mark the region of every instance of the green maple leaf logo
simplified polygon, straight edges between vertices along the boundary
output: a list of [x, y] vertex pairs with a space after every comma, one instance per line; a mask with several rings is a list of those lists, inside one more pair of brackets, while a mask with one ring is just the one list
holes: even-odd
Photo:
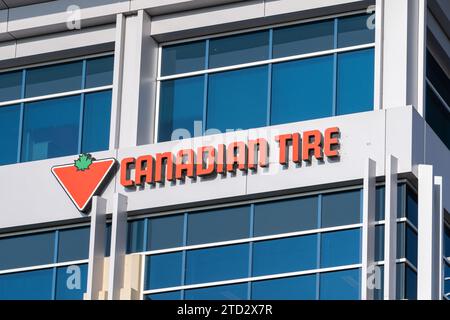
[[96, 160], [89, 154], [81, 154], [78, 159], [74, 161], [75, 166], [77, 169], [77, 171], [83, 171], [88, 170], [90, 166], [93, 162], [93, 160]]

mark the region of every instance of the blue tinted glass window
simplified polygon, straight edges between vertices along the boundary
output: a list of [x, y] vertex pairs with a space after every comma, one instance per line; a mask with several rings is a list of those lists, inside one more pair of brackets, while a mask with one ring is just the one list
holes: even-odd
[[230, 246], [187, 251], [186, 276], [186, 284], [192, 284], [206, 282], [210, 282], [240, 278], [244, 278], [248, 276], [249, 254], [249, 244], [242, 244]]
[[378, 266], [378, 271], [374, 271], [377, 272], [379, 272], [379, 278], [377, 278], [379, 281], [376, 285], [374, 289], [374, 300], [384, 300], [384, 266]]
[[86, 60], [86, 80], [85, 87], [88, 88], [98, 87], [102, 86], [111, 85], [113, 81], [113, 74], [114, 56], [105, 56], [107, 57], [102, 57]]
[[322, 198], [322, 205], [321, 224], [322, 228], [346, 225], [361, 223], [361, 190], [354, 190], [352, 191], [340, 192], [338, 193], [324, 194]]
[[55, 238], [55, 232], [48, 232], [46, 233], [42, 233], [26, 235], [4, 238], [0, 238], [0, 269], [9, 269], [30, 266], [49, 264], [54, 262]]
[[128, 222], [127, 245], [127, 253], [131, 253], [140, 252], [144, 251], [144, 237], [145, 221], [146, 220], [142, 219], [140, 220], [130, 221]]
[[450, 86], [450, 79], [448, 75], [444, 72], [442, 68], [437, 61], [433, 56], [430, 51], [427, 51], [427, 77], [428, 79], [446, 102], [450, 106], [450, 93], [448, 89]]
[[375, 42], [375, 29], [372, 25], [375, 20], [369, 15], [358, 15], [338, 19], [338, 46], [339, 48], [371, 43]]
[[0, 107], [0, 128], [2, 128], [2, 134], [0, 137], [0, 165], [10, 164], [17, 162], [17, 156], [19, 137], [20, 115], [20, 105], [14, 105], [8, 106]]
[[155, 294], [146, 295], [145, 298], [147, 300], [181, 300], [181, 291], [174, 291], [170, 292], [167, 292]]
[[317, 297], [316, 289], [317, 285], [316, 275], [310, 275], [306, 276], [294, 277], [262, 281], [254, 282], [252, 284], [252, 299], [255, 300], [315, 300]]
[[320, 275], [320, 300], [356, 300], [360, 299], [360, 269], [354, 269], [352, 270], [324, 273]]
[[52, 300], [53, 276], [53, 269], [44, 269], [42, 270], [38, 270], [26, 272], [0, 275], [0, 300]]
[[339, 54], [338, 58], [337, 111], [337, 115], [342, 115], [360, 112], [373, 110], [374, 98], [374, 49], [363, 50]]
[[426, 120], [433, 130], [447, 147], [450, 149], [450, 113], [442, 102], [438, 97], [434, 91], [427, 84], [426, 95]]
[[413, 229], [407, 225], [406, 230], [406, 257], [413, 265], [417, 267], [417, 263], [418, 245], [418, 239], [417, 235]]
[[272, 274], [307, 270], [317, 268], [317, 251], [318, 235], [309, 235], [307, 236], [281, 239], [257, 242], [254, 243], [253, 248], [253, 271], [252, 276], [258, 276]]
[[403, 223], [398, 223], [397, 226], [397, 257], [398, 259], [403, 258], [405, 258], [406, 252], [406, 225], [403, 221]]
[[161, 75], [164, 76], [172, 74], [183, 73], [200, 70], [205, 68], [205, 41], [201, 41], [197, 42], [193, 42], [184, 44], [167, 46], [163, 47], [162, 52], [162, 56]]
[[357, 264], [361, 262], [361, 229], [352, 229], [354, 230], [349, 230], [323, 233], [321, 236], [321, 267], [325, 268], [346, 265]]
[[196, 213], [189, 214], [188, 219], [188, 227], [187, 244], [192, 245], [204, 243], [246, 238], [250, 237], [250, 206], [237, 207], [225, 208]]
[[405, 274], [406, 278], [405, 285], [405, 298], [409, 300], [416, 300], [417, 298], [417, 276], [416, 272], [412, 270], [409, 266], [405, 266]]
[[146, 264], [145, 289], [155, 289], [167, 287], [172, 287], [181, 285], [182, 277], [182, 260], [183, 252], [176, 252], [172, 253], [157, 255], [146, 256]]
[[405, 299], [405, 264], [403, 263], [397, 263], [396, 268], [396, 300]]
[[101, 151], [109, 149], [110, 122], [112, 91], [106, 91], [91, 93], [85, 95], [84, 100], [85, 105], [84, 109], [83, 126], [83, 131], [82, 152], [88, 153], [90, 152]]
[[245, 284], [240, 284], [221, 286], [196, 289], [186, 290], [185, 293], [185, 299], [188, 300], [246, 300], [248, 295], [248, 287], [247, 283], [243, 283]]
[[26, 75], [26, 84], [25, 93], [26, 97], [31, 97], [45, 95], [55, 93], [77, 90], [81, 89], [82, 81], [82, 61], [40, 67], [27, 70]]
[[25, 104], [24, 125], [22, 147], [22, 161], [30, 161], [69, 155], [78, 153], [78, 141], [80, 110], [80, 96], [70, 96], [56, 99], [33, 102]]
[[417, 227], [418, 225], [418, 206], [417, 197], [416, 195], [411, 189], [407, 188], [406, 201], [406, 216], [413, 225]]
[[14, 100], [21, 98], [22, 80], [22, 71], [16, 71], [14, 72], [0, 73], [0, 102]]
[[[175, 140], [181, 137], [185, 138], [194, 137], [194, 125], [196, 121], [203, 121], [204, 95], [204, 76], [193, 77], [166, 81], [161, 82], [160, 97], [160, 105], [159, 126], [158, 141], [166, 141]], [[200, 130], [203, 128], [200, 123]], [[190, 136], [186, 137], [187, 133]]]
[[274, 64], [272, 72], [272, 90], [271, 125], [307, 120], [332, 116], [333, 108], [333, 56], [320, 57], [295, 61]]
[[384, 239], [385, 233], [384, 235], [385, 226], [383, 225], [379, 225], [375, 227], [375, 261], [383, 261], [384, 259]]
[[406, 216], [406, 207], [405, 203], [406, 193], [406, 185], [404, 184], [399, 184], [397, 188], [397, 218], [401, 218]]
[[74, 265], [61, 267], [57, 268], [56, 283], [56, 300], [83, 300], [83, 295], [86, 291], [87, 287], [87, 282], [88, 264], [83, 264], [81, 265]]
[[[208, 94], [207, 129], [217, 129], [224, 133], [228, 129], [234, 130], [261, 127], [266, 125], [267, 111], [267, 100], [268, 76], [268, 66], [250, 68], [213, 74], [209, 75]], [[252, 116], [243, 116], [243, 112], [246, 115]]]
[[292, 199], [272, 202], [255, 204], [254, 208], [255, 212], [254, 219], [254, 236], [261, 236], [265, 235], [285, 233], [314, 229], [318, 228], [318, 197], [304, 197], [306, 198]]
[[450, 257], [450, 226], [449, 228], [446, 224], [445, 226], [444, 231], [444, 253], [446, 257]]
[[213, 39], [210, 40], [209, 57], [209, 67], [214, 68], [231, 65], [239, 64], [268, 59], [269, 57], [269, 31], [258, 31], [260, 32], [249, 33]]
[[178, 247], [183, 245], [183, 231], [184, 215], [176, 215], [174, 216], [170, 216], [148, 219], [148, 229], [147, 250], [156, 250], [174, 247]]
[[110, 256], [111, 238], [111, 231], [112, 227], [111, 223], [107, 223], [106, 225], [105, 236], [105, 256], [109, 257]]
[[274, 29], [273, 34], [273, 58], [296, 55], [333, 49], [334, 45], [334, 21], [330, 20], [329, 21], [309, 23]]
[[84, 228], [68, 229], [59, 231], [58, 254], [58, 262], [73, 261], [77, 260], [88, 259], [89, 251], [90, 227], [82, 227]]
[[381, 221], [385, 219], [385, 187], [377, 187], [376, 190], [376, 203], [375, 220], [377, 221]]

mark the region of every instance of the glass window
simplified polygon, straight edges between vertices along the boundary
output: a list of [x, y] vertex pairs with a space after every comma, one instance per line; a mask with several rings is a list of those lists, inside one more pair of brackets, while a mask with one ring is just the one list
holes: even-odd
[[[189, 133], [191, 138], [195, 136], [194, 125], [195, 121], [203, 121], [204, 97], [204, 91], [205, 83], [204, 76], [199, 76], [173, 80], [164, 81], [161, 83], [160, 96], [160, 105], [159, 124], [158, 141], [165, 141], [176, 140], [182, 135], [186, 135], [185, 129]], [[203, 128], [200, 124], [200, 130]]]
[[188, 251], [186, 257], [187, 261], [186, 266], [186, 284], [194, 284], [198, 283], [219, 281], [242, 278], [248, 277], [249, 269], [249, 244], [241, 244], [237, 245], [220, 247], [203, 249]]
[[433, 56], [430, 51], [427, 50], [427, 77], [428, 79], [439, 93], [448, 105], [450, 105], [450, 93], [448, 88], [450, 88], [450, 79], [448, 75], [444, 71], [444, 70]]
[[339, 54], [338, 58], [337, 111], [337, 115], [342, 115], [373, 110], [374, 100], [374, 49], [368, 49]]
[[401, 218], [406, 216], [405, 202], [406, 192], [406, 185], [404, 184], [399, 184], [397, 190], [397, 218]]
[[183, 237], [184, 215], [174, 215], [172, 216], [166, 216], [162, 217], [152, 218], [148, 220], [148, 229], [147, 250], [156, 250], [174, 247], [179, 247], [183, 245]]
[[272, 74], [272, 90], [271, 125], [321, 118], [333, 115], [333, 56], [320, 57], [274, 64]]
[[409, 188], [407, 188], [406, 201], [406, 216], [411, 223], [415, 226], [417, 227], [418, 225], [418, 204], [417, 195]]
[[49, 264], [54, 262], [55, 248], [55, 232], [47, 232], [45, 233], [41, 233], [4, 238], [0, 238], [0, 270], [31, 266]]
[[317, 275], [309, 275], [307, 276], [293, 277], [254, 282], [252, 284], [252, 300], [313, 300], [317, 299], [316, 287], [317, 287]]
[[362, 14], [364, 15], [357, 15], [341, 18], [338, 19], [338, 47], [340, 48], [353, 46], [371, 43], [375, 43], [375, 28], [372, 27], [371, 24], [373, 20], [370, 15]]
[[209, 46], [209, 68], [213, 68], [246, 63], [269, 59], [269, 30], [250, 33], [240, 34], [226, 37], [211, 39]]
[[60, 262], [73, 261], [77, 260], [88, 259], [89, 251], [90, 227], [84, 227], [80, 228], [59, 230], [58, 257], [57, 261]]
[[0, 73], [0, 102], [21, 99], [22, 83], [22, 71], [12, 71], [14, 72]]
[[377, 225], [379, 226], [375, 226], [375, 261], [383, 261], [384, 259], [384, 239], [385, 235], [384, 233], [385, 229], [385, 225]]
[[317, 268], [317, 251], [318, 235], [308, 235], [305, 236], [281, 239], [265, 241], [255, 242], [253, 246], [253, 271], [252, 276], [257, 276], [281, 273], [300, 271]]
[[127, 253], [132, 253], [141, 252], [145, 250], [144, 245], [144, 239], [145, 219], [141, 219], [139, 220], [130, 221], [128, 222], [127, 245]]
[[57, 268], [56, 281], [56, 300], [83, 300], [83, 296], [87, 289], [87, 282], [88, 264], [83, 264], [81, 265], [74, 265], [61, 267]]
[[52, 300], [53, 278], [53, 269], [43, 269], [39, 270], [25, 272], [0, 275], [0, 300]]
[[321, 267], [323, 268], [347, 265], [357, 264], [361, 262], [361, 229], [353, 229], [351, 230], [340, 231], [324, 233], [321, 236]]
[[374, 300], [384, 300], [384, 266], [377, 266], [376, 272], [380, 272], [380, 277], [377, 279], [381, 282], [377, 283], [374, 289]]
[[406, 278], [405, 287], [405, 294], [406, 294], [405, 298], [409, 300], [416, 300], [417, 298], [417, 276], [416, 272], [412, 270], [409, 266], [406, 266], [405, 271]]
[[263, 66], [212, 74], [209, 76], [208, 93], [207, 129], [217, 129], [223, 132], [230, 130], [244, 129], [261, 127], [267, 125], [267, 94], [263, 94], [268, 90], [268, 66]]
[[28, 97], [40, 96], [44, 95], [57, 93], [77, 90], [81, 90], [82, 80], [82, 71], [83, 61], [77, 61], [75, 62], [45, 66], [27, 70], [26, 75], [26, 81], [25, 96]]
[[250, 237], [250, 205], [237, 207], [225, 208], [189, 214], [188, 217], [188, 227], [187, 244], [192, 245], [204, 243], [246, 238]]
[[450, 113], [432, 89], [427, 84], [426, 93], [426, 120], [433, 130], [447, 147], [450, 149]]
[[205, 41], [197, 41], [199, 42], [194, 42], [176, 45], [166, 46], [162, 48], [162, 54], [161, 75], [164, 76], [174, 74], [190, 72], [205, 69]]
[[405, 264], [403, 263], [397, 263], [396, 268], [396, 299], [398, 300], [405, 299]]
[[110, 256], [111, 238], [112, 223], [107, 223], [106, 225], [105, 236], [105, 256], [108, 257]]
[[417, 235], [410, 226], [406, 226], [406, 257], [413, 265], [417, 267], [417, 263], [418, 245], [418, 237]]
[[322, 198], [322, 203], [321, 224], [322, 228], [355, 224], [361, 223], [361, 214], [362, 210], [361, 205], [361, 190], [349, 191], [336, 193], [324, 194]]
[[360, 269], [354, 269], [352, 270], [347, 270], [343, 271], [333, 272], [324, 273], [320, 275], [320, 300], [356, 300], [360, 299]]
[[254, 204], [254, 236], [260, 236], [293, 232], [298, 231], [309, 230], [318, 228], [318, 197], [303, 197], [305, 198], [292, 199], [263, 203]]
[[156, 289], [160, 288], [169, 287], [180, 286], [182, 281], [182, 262], [183, 252], [174, 252], [176, 253], [171, 253], [156, 255], [146, 256], [146, 263], [145, 290], [152, 289]]
[[15, 163], [17, 162], [17, 155], [19, 144], [19, 138], [20, 134], [19, 130], [20, 122], [20, 105], [14, 105], [8, 106], [0, 107], [0, 128], [2, 128], [2, 133], [0, 137], [0, 165]]
[[406, 252], [406, 224], [403, 222], [397, 224], [397, 259], [405, 258]]
[[273, 58], [297, 55], [308, 53], [333, 49], [334, 45], [334, 20], [328, 20], [328, 21], [308, 23], [274, 29], [273, 34]]
[[112, 93], [109, 89], [108, 91], [104, 91], [86, 94], [84, 98], [84, 102], [83, 131], [82, 152], [86, 153], [105, 150], [109, 149], [110, 122]]
[[445, 225], [444, 232], [444, 253], [446, 257], [450, 257], [450, 227], [447, 225]]
[[167, 292], [155, 294], [146, 295], [145, 298], [147, 300], [181, 300], [181, 291], [174, 291], [170, 292]]
[[376, 190], [376, 200], [375, 219], [377, 221], [381, 221], [385, 219], [385, 188], [384, 186], [382, 187], [377, 187]]
[[24, 126], [22, 148], [22, 161], [30, 161], [69, 155], [78, 153], [79, 128], [80, 110], [80, 96], [72, 96], [55, 99], [33, 102], [25, 104]]
[[228, 285], [187, 290], [185, 292], [185, 299], [188, 300], [247, 300], [248, 296], [248, 286], [246, 282], [242, 284]]
[[111, 85], [113, 81], [113, 76], [114, 56], [107, 56], [86, 60], [86, 80], [85, 87], [88, 88], [98, 87], [102, 86]]

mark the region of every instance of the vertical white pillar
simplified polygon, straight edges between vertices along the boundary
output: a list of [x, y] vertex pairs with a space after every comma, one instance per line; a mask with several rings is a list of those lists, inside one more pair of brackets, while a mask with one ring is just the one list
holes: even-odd
[[434, 197], [436, 212], [435, 219], [435, 225], [434, 232], [437, 236], [437, 245], [435, 245], [435, 259], [437, 266], [435, 267], [436, 271], [435, 273], [436, 275], [434, 280], [437, 286], [435, 299], [439, 300], [443, 299], [444, 291], [444, 281], [443, 281], [445, 277], [444, 272], [445, 271], [443, 258], [444, 256], [444, 218], [443, 195], [443, 181], [442, 177], [435, 177], [434, 182], [434, 191], [435, 197]]
[[90, 233], [89, 252], [87, 293], [86, 291], [85, 299], [90, 300], [94, 300], [98, 299], [98, 295], [103, 286], [102, 282], [103, 278], [104, 261], [105, 255], [106, 209], [107, 201], [103, 198], [96, 196], [94, 196], [93, 201], [91, 216]]
[[120, 299], [120, 291], [123, 286], [125, 263], [127, 232], [127, 197], [119, 193], [115, 193], [113, 199], [112, 225], [110, 259], [108, 283], [108, 300], [115, 300]]
[[385, 245], [384, 252], [384, 300], [396, 300], [396, 266], [397, 230], [397, 183], [398, 159], [390, 155], [386, 160], [386, 166], [385, 203], [385, 230], [384, 241]]
[[372, 300], [374, 296], [374, 289], [369, 281], [371, 277], [374, 264], [375, 244], [375, 215], [376, 193], [376, 162], [369, 158], [366, 163], [364, 175], [363, 190], [363, 216], [362, 239], [362, 265], [361, 298], [363, 300]]
[[375, 11], [376, 18], [375, 23], [375, 61], [374, 68], [375, 72], [374, 89], [375, 93], [374, 100], [375, 109], [378, 110], [382, 109], [382, 102], [383, 90], [382, 86], [383, 70], [383, 48], [384, 38], [383, 34], [384, 30], [384, 0], [376, 0]]

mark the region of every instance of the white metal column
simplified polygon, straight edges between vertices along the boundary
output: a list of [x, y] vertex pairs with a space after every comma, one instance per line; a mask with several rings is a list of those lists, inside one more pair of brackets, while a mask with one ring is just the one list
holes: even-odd
[[436, 225], [435, 231], [438, 236], [438, 246], [435, 253], [437, 255], [436, 259], [438, 264], [437, 269], [436, 277], [435, 281], [437, 282], [437, 297], [434, 299], [443, 299], [444, 291], [444, 279], [445, 277], [444, 272], [445, 270], [443, 258], [444, 256], [444, 226], [445, 228], [444, 219], [443, 194], [443, 177], [435, 177], [434, 182], [434, 189], [435, 195], [434, 199], [437, 212], [435, 221]]

